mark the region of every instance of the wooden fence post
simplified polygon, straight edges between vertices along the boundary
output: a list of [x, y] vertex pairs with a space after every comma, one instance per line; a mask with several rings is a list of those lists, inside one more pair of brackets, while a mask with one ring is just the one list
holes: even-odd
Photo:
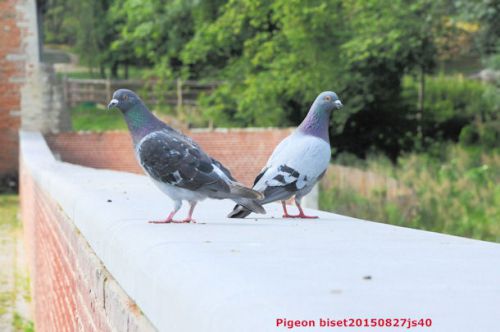
[[108, 100], [109, 102], [112, 98], [111, 84], [111, 80], [108, 78], [107, 77], [105, 85], [106, 89], [107, 102]]
[[[90, 102], [99, 103], [108, 102], [112, 99], [113, 87], [119, 86], [126, 87], [137, 87], [137, 89], [144, 87], [145, 81], [129, 80], [95, 79], [82, 79], [68, 78], [65, 74], [62, 79], [64, 94], [68, 107], [73, 107], [82, 102]], [[204, 92], [209, 93], [213, 91], [217, 83], [202, 83], [188, 80], [184, 81], [179, 78], [169, 82], [169, 88], [164, 95], [166, 101], [170, 107], [175, 106], [177, 115], [185, 120], [191, 118], [193, 110], [193, 105], [197, 105], [196, 100], [199, 94]], [[145, 86], [152, 90], [151, 86]], [[175, 92], [173, 91], [174, 87], [175, 82]], [[107, 101], [103, 100], [107, 97]]]
[[179, 77], [176, 81], [177, 85], [177, 90], [176, 88], [177, 94], [177, 116], [178, 114], [179, 116], [182, 111], [183, 102], [182, 87], [182, 81]]
[[72, 107], [71, 101], [69, 95], [69, 90], [68, 83], [69, 85], [67, 74], [64, 74], [62, 80], [63, 92], [63, 96], [65, 105], [65, 109], [66, 108]]

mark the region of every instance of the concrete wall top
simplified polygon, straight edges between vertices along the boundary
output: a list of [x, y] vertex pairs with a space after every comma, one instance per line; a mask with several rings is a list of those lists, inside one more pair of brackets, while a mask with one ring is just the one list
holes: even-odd
[[[164, 219], [173, 203], [152, 185], [146, 177], [122, 172], [93, 169], [55, 161], [41, 134], [21, 132], [21, 152], [23, 161], [37, 182], [60, 206], [73, 221], [101, 260], [123, 289], [138, 305], [151, 322], [161, 331], [275, 331], [277, 319], [300, 320], [316, 320], [316, 330], [320, 330], [319, 319], [390, 318], [432, 319], [432, 330], [447, 331], [492, 331], [497, 329], [500, 315], [500, 244], [491, 243], [360, 220], [326, 212], [312, 211], [322, 217], [318, 220], [282, 220], [279, 205], [269, 205], [267, 216], [242, 220], [229, 220], [224, 217], [233, 206], [233, 202], [209, 200], [200, 203], [194, 214], [200, 223], [159, 225], [147, 224], [148, 220]], [[180, 214], [187, 213], [184, 206]]]

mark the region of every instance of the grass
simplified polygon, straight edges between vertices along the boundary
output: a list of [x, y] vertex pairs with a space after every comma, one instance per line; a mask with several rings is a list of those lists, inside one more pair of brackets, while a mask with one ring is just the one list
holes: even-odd
[[12, 194], [0, 194], [0, 227], [5, 228], [9, 230], [13, 230], [19, 228], [21, 224], [20, 223], [17, 218], [18, 209], [19, 203], [18, 195]]
[[[62, 76], [66, 75], [68, 78], [83, 79], [101, 79], [103, 78], [100, 74], [98, 70], [94, 69], [92, 70], [88, 69], [86, 70], [79, 70], [72, 72], [68, 72], [64, 74], [60, 73], [57, 75]], [[138, 67], [134, 66], [129, 66], [128, 75], [129, 75], [128, 79], [143, 79], [146, 75], [149, 69], [149, 68]], [[125, 75], [123, 67], [119, 67], [118, 74], [118, 79], [124, 79]], [[106, 77], [110, 77], [110, 73], [109, 70], [106, 70]]]
[[[25, 272], [26, 271], [21, 271], [17, 265], [13, 263], [11, 267], [16, 269], [15, 273], [14, 288], [0, 292], [0, 315], [4, 315], [10, 312], [12, 315], [12, 330], [17, 331], [30, 332], [34, 331], [34, 326], [33, 322], [24, 318], [21, 314], [14, 310], [13, 313], [11, 309], [16, 307], [16, 301], [20, 291], [24, 300], [29, 302], [30, 300], [29, 278]], [[0, 194], [0, 231], [10, 236], [15, 237], [20, 235], [18, 235], [21, 230], [21, 224], [17, 217], [19, 206], [19, 200], [18, 195], [12, 194]], [[5, 280], [0, 280], [0, 282], [5, 282]]]
[[[403, 226], [411, 226], [406, 215], [411, 214], [413, 209], [411, 205], [399, 204], [388, 199], [382, 190], [374, 190], [367, 196], [360, 194], [354, 190], [346, 188], [332, 188], [327, 191], [321, 190], [319, 204], [321, 210], [333, 211], [340, 214], [347, 215], [362, 219], [388, 223]], [[416, 228], [419, 228], [418, 225], [412, 225]]]
[[[82, 103], [70, 110], [72, 122], [72, 126], [75, 131], [85, 131], [100, 132], [112, 130], [128, 130], [126, 123], [120, 111], [114, 109], [108, 111], [104, 105], [100, 105], [90, 102]], [[153, 112], [163, 120], [168, 122], [172, 117], [171, 115], [173, 111], [171, 107], [159, 107], [157, 106]]]
[[23, 318], [19, 313], [15, 312], [14, 311], [13, 323], [13, 327], [14, 331], [30, 332], [34, 332], [34, 323]]
[[414, 191], [416, 202], [394, 201], [387, 200], [382, 188], [375, 188], [369, 195], [362, 195], [352, 190], [334, 188], [320, 193], [320, 208], [365, 219], [478, 239], [500, 242], [500, 161], [500, 151], [494, 150], [486, 151], [477, 147], [466, 147], [448, 144], [436, 147], [430, 152], [423, 154], [412, 153], [401, 158], [397, 167], [382, 165], [376, 161], [368, 162], [368, 169], [386, 173]]
[[74, 130], [81, 131], [91, 131], [100, 132], [110, 130], [126, 130], [127, 126], [121, 114], [115, 110], [108, 111], [105, 107], [99, 106], [93, 103], [83, 103], [71, 109], [72, 125]]

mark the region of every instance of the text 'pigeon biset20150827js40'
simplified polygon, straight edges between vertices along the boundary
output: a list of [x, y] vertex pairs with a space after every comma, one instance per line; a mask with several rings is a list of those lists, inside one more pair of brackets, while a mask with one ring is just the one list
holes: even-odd
[[[266, 165], [255, 179], [253, 189], [263, 194], [264, 198], [256, 201], [261, 204], [278, 201], [282, 202], [284, 213], [283, 218], [317, 218], [305, 214], [301, 206], [301, 199], [310, 192], [316, 183], [324, 176], [330, 161], [331, 152], [328, 129], [332, 112], [344, 107], [335, 92], [327, 91], [318, 95], [311, 107], [306, 117], [296, 130], [289, 136], [279, 143], [268, 160]], [[235, 206], [233, 210], [227, 217], [234, 218], [246, 218], [252, 211], [242, 204]], [[293, 197], [300, 214], [294, 215], [288, 214], [285, 201]]]
[[[132, 90], [121, 89], [114, 92], [113, 97], [107, 109], [118, 108], [123, 114], [131, 134], [137, 159], [144, 170], [161, 191], [170, 197], [174, 202], [174, 208], [165, 220], [152, 223], [193, 222], [192, 214], [197, 202], [206, 198], [221, 199], [231, 199], [252, 212], [265, 213], [264, 208], [257, 202], [264, 197], [260, 192], [245, 187], [234, 179], [228, 169], [219, 162], [205, 153], [196, 142], [162, 122], [153, 114], [149, 110], [143, 102]], [[180, 209], [183, 200], [189, 201], [190, 205], [189, 215], [183, 220], [177, 222], [173, 219], [176, 212]]]

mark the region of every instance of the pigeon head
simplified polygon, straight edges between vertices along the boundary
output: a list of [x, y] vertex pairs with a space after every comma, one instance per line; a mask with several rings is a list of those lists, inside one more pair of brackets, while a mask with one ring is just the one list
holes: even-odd
[[114, 92], [112, 99], [108, 105], [108, 109], [117, 108], [121, 111], [123, 115], [133, 139], [134, 144], [136, 144], [145, 136], [154, 131], [163, 129], [167, 126], [157, 118], [154, 115], [146, 106], [137, 94], [130, 90], [126, 89], [119, 89]]
[[325, 91], [318, 95], [311, 107], [306, 117], [297, 129], [304, 134], [319, 137], [329, 142], [328, 128], [329, 126], [331, 112], [340, 109], [344, 106], [335, 93], [330, 91]]
[[342, 102], [339, 99], [336, 93], [329, 91], [325, 91], [318, 95], [311, 109], [319, 112], [332, 112], [330, 111], [341, 109], [343, 106]]
[[117, 108], [123, 112], [126, 112], [141, 102], [140, 98], [133, 91], [126, 89], [119, 89], [114, 92], [113, 98], [108, 105], [108, 109]]

